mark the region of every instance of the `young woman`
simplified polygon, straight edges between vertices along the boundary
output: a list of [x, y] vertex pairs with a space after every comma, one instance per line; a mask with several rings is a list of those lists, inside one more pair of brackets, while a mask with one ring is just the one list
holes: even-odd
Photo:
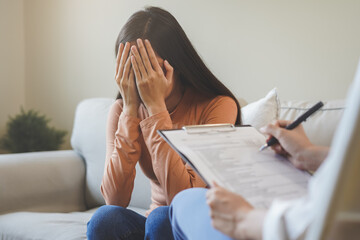
[[[107, 150], [104, 173], [101, 190], [107, 205], [99, 208], [88, 223], [88, 230], [87, 234], [89, 239], [144, 239], [173, 239], [168, 211], [168, 206], [176, 194], [185, 189], [195, 187], [205, 187], [205, 183], [200, 178], [157, 133], [157, 129], [166, 129], [179, 128], [185, 125], [223, 123], [240, 124], [240, 107], [235, 97], [209, 70], [198, 55], [176, 19], [167, 11], [154, 7], [149, 7], [132, 15], [120, 32], [116, 44], [116, 73], [115, 77], [119, 90], [119, 94], [109, 113], [107, 129]], [[145, 217], [126, 208], [129, 204], [134, 184], [135, 168], [137, 162], [151, 183], [152, 203]]]

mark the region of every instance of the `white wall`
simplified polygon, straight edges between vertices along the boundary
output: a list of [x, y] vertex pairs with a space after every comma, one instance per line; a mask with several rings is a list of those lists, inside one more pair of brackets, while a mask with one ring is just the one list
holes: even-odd
[[24, 39], [23, 16], [23, 1], [19, 0], [0, 0], [0, 136], [4, 134], [5, 130], [5, 126], [8, 119], [9, 115], [13, 116], [19, 112], [21, 104], [23, 107], [25, 103], [24, 60]]
[[[143, 0], [24, 0], [26, 89], [25, 94], [27, 108], [36, 108], [54, 120], [52, 125], [71, 131], [76, 104], [82, 99], [92, 97], [114, 97], [117, 90], [113, 80], [114, 60], [114, 43], [120, 29], [131, 14], [146, 5], [160, 6], [168, 10], [177, 18], [195, 47], [213, 72], [238, 96], [250, 102], [262, 97], [272, 88], [277, 86], [282, 99], [328, 99], [343, 98], [349, 85], [352, 80], [360, 53], [360, 29], [358, 25], [360, 21], [360, 1], [356, 0], [335, 1], [331, 0], [272, 0], [249, 1], [245, 0], [227, 0], [219, 1], [199, 0], [195, 1]], [[12, 67], [18, 65], [13, 62]]]

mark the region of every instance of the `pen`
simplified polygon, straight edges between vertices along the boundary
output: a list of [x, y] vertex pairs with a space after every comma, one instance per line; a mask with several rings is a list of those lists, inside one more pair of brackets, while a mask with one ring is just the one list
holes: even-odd
[[[300, 124], [305, 121], [310, 116], [322, 107], [324, 104], [320, 101], [303, 114], [300, 116], [293, 122], [284, 128], [291, 130], [295, 128]], [[259, 151], [261, 151], [273, 145], [278, 143], [278, 141], [275, 137], [271, 137], [267, 143], [260, 147]]]

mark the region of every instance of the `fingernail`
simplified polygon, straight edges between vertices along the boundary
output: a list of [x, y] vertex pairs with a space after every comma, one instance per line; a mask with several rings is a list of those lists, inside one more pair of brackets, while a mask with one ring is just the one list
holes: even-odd
[[141, 44], [141, 39], [139, 39], [141, 38], [137, 39], [137, 43], [140, 44]]
[[266, 131], [266, 127], [262, 127], [258, 130], [260, 130], [260, 132], [265, 132]]

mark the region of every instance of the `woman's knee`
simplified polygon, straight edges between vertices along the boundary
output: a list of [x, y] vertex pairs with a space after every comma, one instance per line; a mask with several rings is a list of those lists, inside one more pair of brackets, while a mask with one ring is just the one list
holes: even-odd
[[145, 232], [145, 239], [159, 239], [159, 237], [163, 239], [171, 239], [173, 238], [169, 216], [169, 207], [167, 206], [163, 206], [155, 209], [151, 212], [146, 221]]
[[108, 239], [117, 234], [113, 231], [118, 230], [114, 225], [121, 226], [125, 226], [123, 225], [127, 220], [127, 212], [126, 214], [127, 209], [119, 206], [105, 205], [102, 206], [95, 212], [90, 220], [87, 224], [87, 233], [88, 239]]

